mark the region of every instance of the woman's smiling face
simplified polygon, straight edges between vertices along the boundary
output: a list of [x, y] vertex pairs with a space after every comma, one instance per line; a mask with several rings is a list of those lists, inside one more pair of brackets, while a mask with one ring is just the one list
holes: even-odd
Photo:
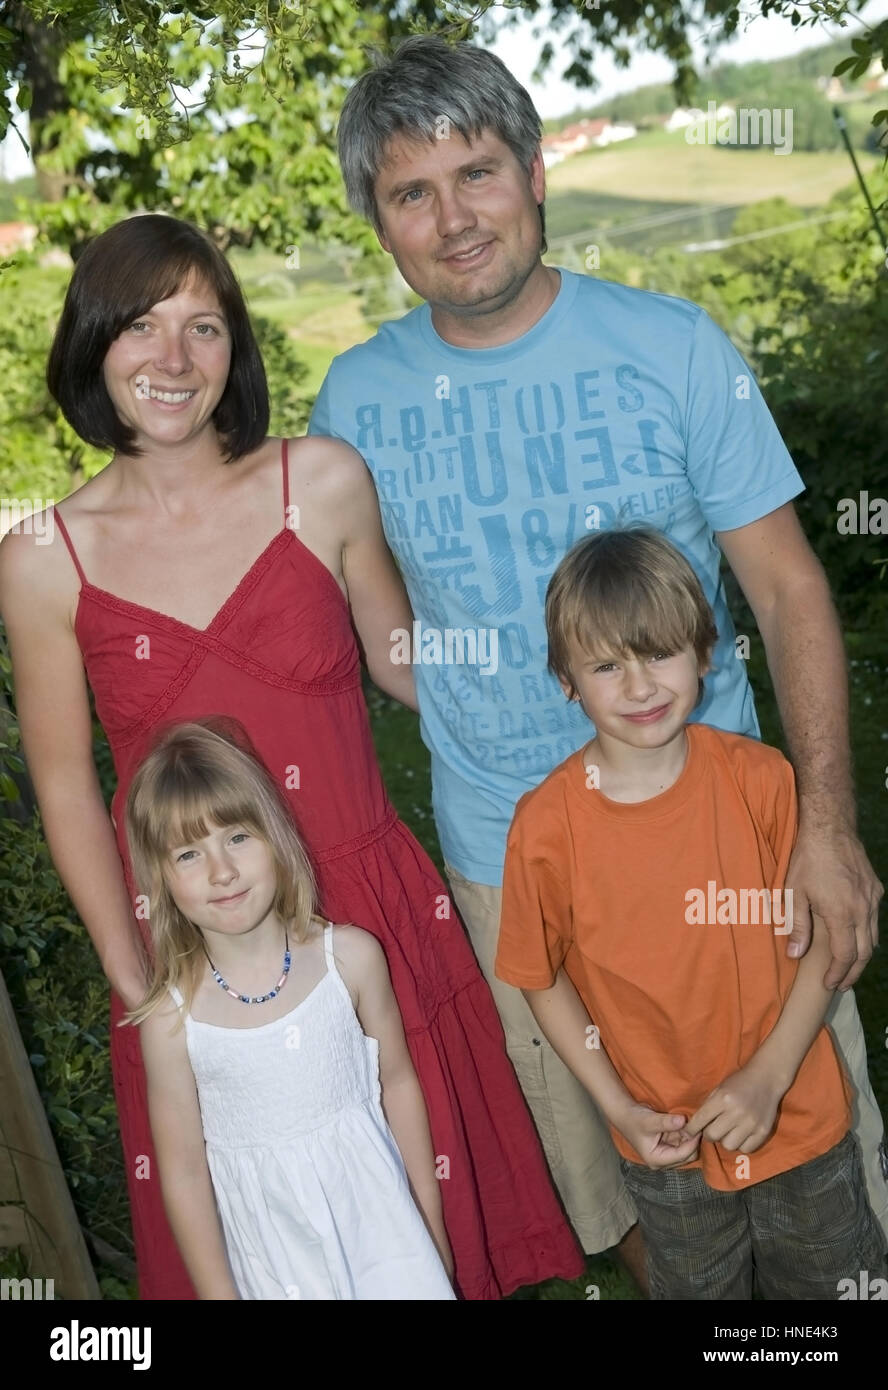
[[225, 317], [215, 293], [203, 282], [192, 277], [172, 296], [156, 304], [122, 330], [106, 354], [102, 370], [107, 391], [121, 420], [136, 431], [138, 447], [180, 444], [195, 437], [207, 426], [224, 392], [231, 364], [231, 341]]

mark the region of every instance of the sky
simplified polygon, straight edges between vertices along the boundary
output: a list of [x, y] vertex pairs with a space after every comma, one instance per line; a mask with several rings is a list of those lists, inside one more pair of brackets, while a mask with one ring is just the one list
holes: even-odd
[[[674, 71], [668, 59], [635, 46], [633, 59], [628, 69], [619, 69], [609, 55], [602, 53], [594, 65], [600, 86], [590, 91], [558, 80], [556, 74], [568, 65], [569, 57], [560, 62], [555, 58], [543, 83], [534, 82], [531, 75], [544, 38], [534, 38], [532, 21], [527, 17], [513, 30], [502, 30], [491, 47], [528, 90], [542, 119], [547, 120], [567, 115], [579, 105], [583, 107], [597, 105], [612, 96], [650, 83], [670, 82]], [[734, 41], [720, 46], [715, 60], [739, 63], [788, 57], [806, 48], [821, 46], [835, 38], [844, 38], [850, 51], [850, 40], [864, 29], [863, 19], [872, 25], [888, 16], [888, 0], [873, 0], [860, 11], [860, 22], [852, 20], [845, 29], [824, 25], [794, 29], [789, 20], [773, 16], [764, 19], [757, 13], [742, 21]], [[701, 65], [705, 54], [701, 38], [694, 43], [695, 58]]]
[[[592, 91], [561, 82], [557, 75], [568, 63], [557, 37], [553, 36], [557, 51], [550, 72], [541, 84], [533, 80], [531, 74], [544, 38], [534, 38], [534, 25], [528, 17], [513, 29], [501, 30], [491, 47], [529, 91], [543, 120], [569, 115], [578, 105], [593, 106], [619, 93], [652, 83], [672, 80], [672, 66], [667, 59], [634, 46], [633, 59], [628, 69], [618, 69], [611, 57], [602, 53], [594, 66], [600, 85]], [[804, 48], [816, 47], [834, 38], [845, 38], [850, 49], [850, 39], [863, 28], [862, 22], [851, 21], [844, 31], [833, 26], [794, 29], [789, 21], [774, 16], [764, 19], [757, 13], [741, 23], [739, 36], [719, 49], [718, 59], [737, 63], [790, 56]], [[16, 179], [32, 172], [30, 161], [14, 133], [0, 144], [0, 178]], [[888, 0], [872, 0], [859, 12], [871, 25], [888, 16]], [[702, 38], [695, 43], [695, 55], [702, 64], [703, 56]]]

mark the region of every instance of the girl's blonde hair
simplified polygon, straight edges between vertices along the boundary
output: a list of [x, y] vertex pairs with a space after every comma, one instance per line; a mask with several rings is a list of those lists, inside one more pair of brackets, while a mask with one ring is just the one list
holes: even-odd
[[574, 643], [586, 652], [605, 655], [628, 653], [646, 659], [659, 650], [675, 652], [691, 644], [702, 667], [708, 665], [718, 634], [712, 610], [694, 569], [680, 551], [660, 532], [649, 527], [630, 525], [596, 533], [580, 541], [563, 557], [548, 586], [545, 607], [549, 668], [567, 687], [572, 697], [576, 692], [570, 667], [570, 652]]
[[139, 767], [131, 783], [126, 804], [126, 833], [137, 891], [147, 897], [153, 953], [151, 984], [145, 998], [127, 1017], [127, 1023], [141, 1023], [166, 999], [170, 986], [179, 986], [189, 1010], [205, 959], [202, 932], [180, 912], [167, 886], [164, 870], [171, 848], [204, 838], [213, 826], [239, 826], [267, 844], [275, 860], [277, 890], [272, 908], [296, 941], [306, 940], [316, 907], [316, 889], [313, 871], [281, 793], [255, 753], [241, 745], [247, 739], [236, 722], [216, 719], [184, 723], [166, 730]]

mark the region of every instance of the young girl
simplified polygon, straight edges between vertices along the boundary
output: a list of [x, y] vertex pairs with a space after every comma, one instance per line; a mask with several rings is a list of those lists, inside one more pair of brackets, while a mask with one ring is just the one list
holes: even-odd
[[166, 1212], [200, 1299], [266, 1299], [453, 1300], [451, 1258], [427, 1117], [381, 947], [371, 935], [354, 926], [325, 925], [315, 914], [313, 873], [275, 784], [260, 763], [209, 722], [182, 724], [167, 731], [133, 778], [127, 802], [127, 831], [138, 887], [147, 897], [154, 952], [152, 987], [129, 1021], [140, 1023], [151, 1119]]

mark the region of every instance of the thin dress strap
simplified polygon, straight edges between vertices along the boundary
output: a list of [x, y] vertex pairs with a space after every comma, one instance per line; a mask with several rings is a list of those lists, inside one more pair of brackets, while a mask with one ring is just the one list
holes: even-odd
[[182, 1008], [184, 1004], [184, 998], [177, 986], [171, 985], [168, 988], [171, 995], [178, 1008]]
[[324, 947], [326, 964], [328, 973], [338, 973], [334, 957], [332, 940], [333, 932], [333, 923], [329, 921], [324, 931]]
[[58, 526], [73, 561], [82, 584], [87, 584], [88, 582], [64, 522], [57, 508], [53, 507], [53, 517], [54, 523]]
[[281, 453], [283, 478], [284, 520], [284, 524], [288, 526], [289, 520], [288, 514], [289, 506], [289, 480], [288, 457], [288, 439], [283, 437]]

